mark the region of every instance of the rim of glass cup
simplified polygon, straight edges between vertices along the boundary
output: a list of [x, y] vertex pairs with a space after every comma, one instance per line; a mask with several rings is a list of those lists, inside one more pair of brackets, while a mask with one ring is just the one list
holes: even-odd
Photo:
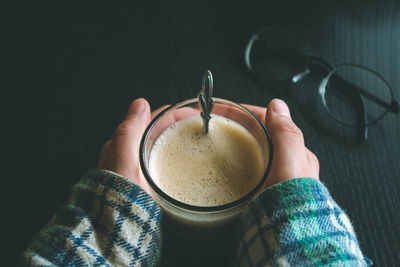
[[216, 206], [198, 206], [185, 203], [173, 198], [161, 190], [155, 182], [154, 182], [144, 161], [145, 154], [144, 147], [150, 132], [155, 125], [162, 116], [171, 110], [185, 106], [191, 103], [197, 103], [199, 99], [195, 98], [186, 100], [170, 106], [159, 113], [149, 124], [144, 133], [140, 144], [139, 153], [140, 163], [142, 171], [147, 182], [154, 191], [164, 199], [168, 201], [169, 203], [182, 209], [197, 212], [217, 212], [237, 207], [245, 203], [259, 191], [266, 180], [271, 168], [272, 163], [273, 151], [272, 141], [269, 133], [264, 124], [255, 114], [245, 107], [237, 103], [224, 99], [214, 97], [214, 102], [217, 103], [236, 107], [248, 114], [257, 122], [265, 134], [269, 145], [268, 162], [263, 176], [254, 188], [244, 196], [232, 202]]

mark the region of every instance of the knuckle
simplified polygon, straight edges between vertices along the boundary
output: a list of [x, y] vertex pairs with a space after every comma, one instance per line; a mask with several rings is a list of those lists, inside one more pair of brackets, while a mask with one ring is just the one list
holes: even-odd
[[301, 130], [296, 126], [298, 125], [294, 124], [291, 120], [284, 120], [286, 121], [281, 121], [281, 122], [275, 125], [276, 130], [282, 133], [284, 133], [294, 135], [300, 137], [298, 138], [303, 138], [303, 134]]
[[130, 131], [131, 133], [131, 128], [129, 124], [124, 122], [122, 122], [115, 130], [112, 138], [115, 139], [129, 135]]

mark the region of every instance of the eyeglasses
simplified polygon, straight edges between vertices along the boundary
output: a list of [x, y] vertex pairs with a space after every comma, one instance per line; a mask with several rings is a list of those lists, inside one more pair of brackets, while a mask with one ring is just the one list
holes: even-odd
[[399, 105], [394, 97], [393, 90], [388, 82], [378, 73], [373, 70], [359, 64], [347, 63], [334, 66], [320, 58], [311, 56], [310, 48], [299, 38], [291, 32], [279, 29], [271, 29], [265, 28], [252, 35], [245, 48], [244, 59], [247, 70], [259, 81], [270, 84], [288, 82], [296, 84], [312, 73], [321, 79], [318, 90], [323, 106], [327, 112], [334, 120], [343, 125], [353, 127], [361, 127], [365, 141], [368, 135], [368, 126], [383, 118], [389, 112], [399, 114]]

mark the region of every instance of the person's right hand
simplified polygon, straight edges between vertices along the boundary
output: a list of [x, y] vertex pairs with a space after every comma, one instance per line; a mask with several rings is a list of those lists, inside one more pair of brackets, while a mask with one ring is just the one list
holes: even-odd
[[277, 99], [273, 99], [268, 105], [267, 109], [250, 105], [244, 105], [250, 110], [263, 120], [270, 134], [273, 145], [273, 157], [271, 169], [263, 188], [263, 190], [271, 186], [293, 178], [309, 177], [319, 180], [319, 163], [317, 157], [305, 146], [302, 132], [291, 119], [289, 109], [284, 101]]

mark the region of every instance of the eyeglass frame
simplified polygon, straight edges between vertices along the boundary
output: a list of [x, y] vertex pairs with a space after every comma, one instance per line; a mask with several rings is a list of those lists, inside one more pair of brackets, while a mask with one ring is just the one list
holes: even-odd
[[[284, 56], [290, 55], [298, 60], [297, 65], [301, 61], [301, 65], [305, 66], [304, 70], [292, 76], [291, 78], [279, 81], [282, 82], [289, 80], [294, 83], [297, 83], [313, 71], [322, 75], [323, 77], [319, 85], [318, 90], [323, 105], [327, 112], [334, 120], [343, 125], [355, 127], [356, 125], [343, 122], [333, 115], [326, 102], [325, 92], [329, 80], [334, 77], [345, 86], [353, 91], [348, 92], [344, 91], [341, 86], [337, 88], [344, 93], [351, 93], [358, 98], [357, 99], [361, 108], [362, 124], [363, 139], [367, 141], [368, 133], [368, 126], [380, 120], [389, 112], [397, 114], [399, 113], [399, 105], [394, 96], [393, 90], [389, 83], [384, 79], [382, 75], [371, 69], [359, 64], [351, 63], [344, 63], [334, 66], [323, 59], [318, 57], [303, 54], [287, 47], [278, 47], [274, 49], [284, 49]], [[365, 70], [375, 75], [383, 81], [390, 91], [392, 102], [389, 104], [378, 97], [342, 78], [339, 75], [335, 74], [336, 68], [345, 66], [357, 67]], [[263, 77], [256, 74], [251, 64], [250, 56], [253, 45], [258, 39], [260, 41], [259, 34], [267, 30], [271, 30], [273, 29], [263, 28], [252, 35], [245, 48], [244, 55], [244, 62], [247, 69], [251, 75], [262, 81], [270, 83], [274, 83], [274, 81], [268, 80]], [[365, 108], [363, 96], [385, 109], [385, 112], [375, 119], [368, 122], [367, 115]], [[285, 31], [283, 31], [289, 33], [291, 32]]]

